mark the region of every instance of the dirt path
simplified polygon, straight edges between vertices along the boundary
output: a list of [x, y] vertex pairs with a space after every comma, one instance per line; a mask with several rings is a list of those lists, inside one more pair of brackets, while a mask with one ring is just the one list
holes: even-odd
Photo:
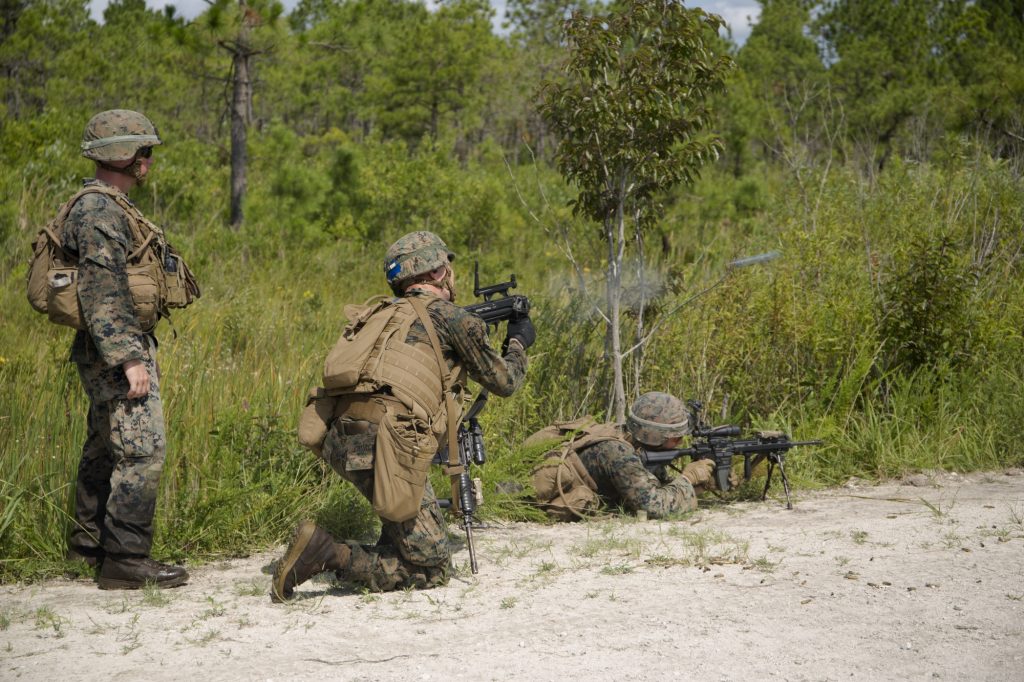
[[800, 496], [792, 513], [775, 502], [721, 505], [680, 522], [639, 522], [631, 518], [558, 526], [516, 524], [479, 531], [480, 574], [457, 578], [446, 588], [421, 592], [360, 595], [320, 582], [305, 584], [293, 605], [272, 605], [267, 595], [272, 553], [195, 568], [189, 586], [161, 592], [101, 592], [87, 580], [0, 587], [0, 679], [7, 680], [571, 680], [877, 680], [881, 679], [1024, 680], [1024, 474], [1013, 471], [969, 476], [916, 477], [914, 483], [844, 488]]

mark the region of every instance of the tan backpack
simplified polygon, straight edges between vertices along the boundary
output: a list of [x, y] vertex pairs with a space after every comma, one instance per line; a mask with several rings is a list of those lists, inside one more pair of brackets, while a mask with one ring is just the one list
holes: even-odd
[[559, 521], [570, 521], [587, 518], [597, 513], [601, 504], [597, 485], [578, 456], [579, 451], [603, 441], [624, 439], [621, 430], [614, 424], [597, 424], [593, 417], [587, 416], [573, 421], [556, 423], [533, 434], [524, 441], [525, 447], [555, 440], [565, 440], [559, 447], [546, 451], [539, 465], [532, 470], [532, 481], [537, 502], [550, 518]]
[[[424, 303], [415, 298], [382, 300], [345, 308], [350, 322], [328, 355], [324, 365], [323, 387], [312, 392], [299, 422], [299, 442], [322, 456], [323, 443], [332, 422], [343, 415], [368, 420], [378, 424], [374, 458], [373, 508], [384, 519], [401, 522], [415, 517], [419, 510], [431, 461], [438, 450], [438, 438], [447, 431], [449, 435], [449, 449], [457, 454], [454, 439], [459, 417], [454, 391], [460, 391], [460, 366], [449, 372]], [[417, 318], [422, 322], [430, 340], [430, 350], [404, 343], [409, 329]], [[383, 394], [379, 390], [386, 386], [390, 390]]]
[[33, 244], [33, 253], [27, 275], [27, 299], [36, 311], [46, 314], [52, 323], [79, 329], [85, 328], [78, 296], [78, 258], [62, 248], [64, 223], [76, 202], [87, 193], [101, 193], [110, 197], [125, 211], [132, 235], [133, 250], [127, 257], [128, 286], [133, 300], [137, 319], [144, 332], [152, 330], [161, 316], [168, 316], [167, 308], [185, 308], [201, 295], [194, 275], [180, 256], [165, 240], [162, 230], [147, 219], [115, 188], [97, 184], [84, 187], [62, 206], [53, 220], [41, 228]]

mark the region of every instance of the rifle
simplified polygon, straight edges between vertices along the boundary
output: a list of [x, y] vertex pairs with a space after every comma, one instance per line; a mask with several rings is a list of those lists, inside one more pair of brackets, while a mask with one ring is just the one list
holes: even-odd
[[[482, 429], [477, 417], [486, 405], [489, 394], [486, 389], [482, 389], [460, 422], [457, 432], [457, 443], [459, 458], [458, 473], [452, 475], [453, 483], [452, 499], [439, 499], [438, 503], [441, 508], [451, 508], [453, 499], [457, 501], [470, 557], [471, 572], [475, 575], [478, 571], [472, 528], [477, 507], [482, 501], [482, 494], [469, 474], [469, 464], [483, 465], [487, 461]], [[526, 296], [508, 294], [509, 290], [517, 286], [516, 278], [513, 273], [507, 282], [481, 287], [479, 283], [478, 263], [474, 263], [474, 296], [483, 297], [483, 302], [468, 305], [463, 308], [483, 319], [486, 324], [495, 326], [502, 321], [513, 321], [529, 315], [530, 303]], [[435, 456], [434, 463], [447, 463], [447, 453], [444, 449]], [[491, 300], [498, 293], [500, 298]]]
[[752, 438], [741, 439], [742, 427], [732, 425], [708, 426], [699, 416], [704, 405], [694, 399], [688, 402], [693, 442], [690, 448], [657, 451], [642, 449], [640, 453], [641, 462], [650, 469], [670, 464], [679, 457], [690, 456], [692, 461], [708, 459], [715, 463], [715, 481], [719, 490], [728, 491], [731, 487], [729, 481], [734, 456], [742, 456], [744, 460], [744, 480], [750, 480], [753, 468], [762, 461], [768, 461], [767, 478], [761, 500], [765, 501], [774, 469], [778, 467], [786, 495], [787, 509], [792, 509], [789, 482], [784, 467], [785, 454], [789, 449], [800, 446], [821, 445], [822, 440], [792, 441], [784, 432], [774, 431], [755, 432]]
[[[510, 275], [509, 281], [492, 285], [481, 287], [479, 282], [478, 263], [474, 263], [474, 296], [484, 298], [483, 302], [467, 305], [463, 309], [480, 317], [489, 326], [495, 326], [502, 321], [516, 321], [528, 315], [530, 310], [530, 300], [525, 296], [516, 294], [511, 296], [508, 290], [516, 288], [517, 284], [515, 273]], [[499, 298], [492, 298], [499, 294]]]

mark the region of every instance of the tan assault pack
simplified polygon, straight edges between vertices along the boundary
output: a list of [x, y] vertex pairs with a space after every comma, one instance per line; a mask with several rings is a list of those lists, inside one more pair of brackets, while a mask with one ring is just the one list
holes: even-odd
[[33, 244], [33, 253], [27, 276], [27, 299], [36, 311], [46, 314], [51, 322], [77, 329], [85, 329], [78, 297], [78, 258], [62, 248], [64, 223], [76, 202], [87, 193], [101, 193], [110, 197], [125, 211], [132, 235], [132, 251], [127, 258], [128, 283], [138, 321], [144, 332], [152, 330], [160, 318], [168, 316], [167, 308], [185, 308], [201, 295], [193, 274], [181, 257], [166, 241], [162, 230], [147, 219], [115, 188], [97, 184], [84, 187], [62, 206], [53, 220], [41, 228]]
[[597, 486], [578, 455], [580, 451], [595, 444], [610, 440], [623, 440], [623, 434], [615, 424], [598, 424], [591, 415], [569, 422], [558, 422], [531, 435], [524, 442], [524, 447], [554, 441], [564, 441], [558, 447], [545, 452], [541, 463], [532, 470], [532, 481], [537, 502], [550, 518], [559, 521], [572, 521], [594, 515], [600, 509], [600, 500]]
[[[438, 439], [447, 431], [453, 441], [459, 416], [454, 393], [461, 390], [461, 367], [449, 372], [443, 359], [433, 326], [423, 303], [416, 298], [383, 300], [361, 306], [347, 306], [345, 312], [350, 321], [325, 361], [322, 388], [312, 391], [299, 423], [299, 442], [320, 455], [327, 432], [334, 420], [343, 416], [374, 422], [378, 427], [374, 457], [374, 511], [385, 519], [404, 522], [418, 514], [431, 461], [438, 450]], [[411, 325], [418, 319], [424, 324], [431, 342], [429, 350], [418, 344], [404, 343]]]

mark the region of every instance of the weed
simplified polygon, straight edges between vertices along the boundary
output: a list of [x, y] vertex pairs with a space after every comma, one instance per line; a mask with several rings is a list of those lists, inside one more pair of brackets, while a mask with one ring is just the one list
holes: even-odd
[[219, 617], [224, 615], [226, 611], [225, 605], [216, 601], [213, 597], [207, 597], [206, 601], [210, 604], [210, 607], [201, 614], [199, 618], [201, 620], [205, 620], [212, 617]]
[[960, 547], [964, 539], [962, 536], [953, 531], [948, 531], [943, 537], [943, 546], [948, 549], [952, 549]]
[[773, 562], [766, 557], [761, 557], [754, 560], [751, 565], [757, 570], [764, 573], [772, 573], [779, 566], [781, 562]]
[[4, 611], [0, 613], [0, 631], [7, 630], [11, 624], [11, 620], [8, 612]]
[[359, 598], [362, 603], [367, 604], [378, 602], [381, 600], [381, 594], [372, 592], [364, 588], [361, 593]]
[[244, 581], [236, 582], [235, 587], [235, 593], [239, 596], [249, 596], [260, 597], [266, 594], [266, 588], [263, 582], [258, 580], [252, 580], [248, 581]]
[[611, 565], [607, 565], [602, 568], [600, 572], [605, 575], [621, 575], [628, 574], [633, 572], [633, 567], [623, 563], [624, 564]]
[[858, 545], [862, 545], [866, 543], [869, 534], [866, 531], [858, 530], [855, 531], [851, 531], [851, 538], [854, 543]]
[[165, 606], [171, 603], [171, 598], [166, 592], [153, 583], [147, 583], [142, 589], [142, 593], [141, 604], [151, 607], [160, 607]]
[[553, 562], [546, 561], [539, 564], [536, 571], [537, 575], [551, 574], [558, 570], [558, 565]]
[[66, 634], [63, 627], [70, 622], [68, 620], [60, 616], [49, 607], [39, 607], [35, 613], [35, 626], [36, 630], [52, 629], [58, 637], [62, 637]]
[[127, 598], [123, 597], [118, 601], [113, 601], [109, 602], [106, 608], [107, 613], [113, 615], [125, 613], [129, 611], [129, 603]]
[[681, 559], [665, 555], [658, 554], [660, 555], [655, 555], [645, 560], [645, 563], [652, 566], [667, 568], [673, 566], [691, 566], [692, 562], [687, 559]]
[[517, 601], [517, 597], [507, 597], [502, 599], [500, 604], [500, 608], [505, 609], [511, 609], [516, 605]]
[[117, 640], [125, 643], [121, 649], [121, 654], [126, 655], [141, 646], [139, 640], [140, 634], [136, 628], [140, 619], [139, 613], [135, 613], [127, 626], [127, 631], [122, 634], [120, 627]]
[[995, 529], [987, 529], [982, 531], [981, 535], [985, 537], [993, 537], [1000, 541], [1005, 542], [1012, 538], [1012, 532], [1007, 528], [997, 528]]
[[843, 556], [836, 556], [835, 559], [839, 567], [843, 567], [849, 564], [851, 560], [849, 557]]
[[599, 592], [595, 591], [591, 591], [584, 594], [584, 597], [588, 599], [592, 599], [597, 597], [598, 595], [599, 597]]
[[185, 638], [191, 643], [201, 646], [205, 646], [212, 643], [220, 638], [221, 634], [218, 629], [210, 628], [195, 639], [191, 639]]
[[923, 498], [919, 498], [920, 502], [928, 508], [935, 518], [941, 518], [944, 516], [944, 512], [940, 508], [940, 507], [927, 500]]
[[1024, 594], [1016, 594], [1009, 594], [1009, 593], [1005, 595], [1008, 600], [1015, 601], [1024, 601]]
[[707, 529], [697, 532], [675, 527], [669, 530], [669, 535], [680, 538], [688, 555], [687, 559], [691, 565], [704, 566], [711, 564], [740, 563], [746, 562], [749, 549], [748, 542], [738, 540], [723, 532], [713, 529]]

